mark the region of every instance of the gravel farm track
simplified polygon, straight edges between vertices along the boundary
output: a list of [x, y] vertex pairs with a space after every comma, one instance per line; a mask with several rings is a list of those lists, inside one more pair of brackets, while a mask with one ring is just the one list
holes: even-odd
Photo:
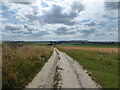
[[53, 54], [48, 61], [44, 66], [42, 69], [36, 76], [26, 87], [27, 88], [100, 88], [101, 86], [95, 82], [89, 74], [89, 72], [87, 70], [83, 69], [84, 68], [77, 63], [79, 62], [77, 62], [70, 57], [66, 54], [65, 53], [58, 50], [59, 49], [54, 48], [54, 50]]

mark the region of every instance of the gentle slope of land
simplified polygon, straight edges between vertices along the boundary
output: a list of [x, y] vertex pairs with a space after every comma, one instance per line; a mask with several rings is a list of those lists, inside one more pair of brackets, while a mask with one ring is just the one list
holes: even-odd
[[2, 67], [3, 71], [2, 72], [3, 78], [3, 82], [2, 84], [3, 88], [24, 88], [27, 84], [27, 88], [56, 88], [96, 88], [100, 87], [107, 88], [117, 88], [118, 86], [118, 64], [119, 60], [118, 53], [118, 48], [110, 45], [111, 46], [97, 45], [84, 45], [77, 44], [77, 45], [73, 43], [61, 44], [56, 45], [58, 49], [55, 48], [53, 54], [53, 47], [50, 45], [55, 46], [55, 43], [53, 44], [49, 43], [29, 42], [31, 43], [25, 42], [24, 43], [18, 42], [9, 42], [7, 43], [3, 43], [2, 48], [2, 57], [3, 63]]

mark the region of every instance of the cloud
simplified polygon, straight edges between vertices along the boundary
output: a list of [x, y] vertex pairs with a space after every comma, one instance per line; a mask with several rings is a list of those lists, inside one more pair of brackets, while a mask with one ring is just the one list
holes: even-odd
[[18, 4], [29, 5], [33, 3], [31, 2], [14, 2], [13, 3]]
[[4, 29], [6, 31], [12, 31], [10, 32], [14, 31], [17, 31], [21, 29], [21, 26], [11, 25], [6, 25]]
[[46, 31], [38, 31], [37, 33], [33, 33], [33, 34], [29, 36], [35, 37], [39, 37], [50, 34]]
[[2, 7], [3, 7], [2, 11], [0, 11], [1, 15], [3, 15], [0, 19], [4, 23], [2, 23], [1, 27], [3, 30], [3, 34], [4, 38], [2, 39], [9, 39], [14, 40], [12, 39], [21, 40], [67, 40], [74, 39], [99, 40], [115, 40], [117, 37], [117, 29], [118, 21], [117, 23], [118, 17], [117, 7], [114, 5], [116, 4], [112, 5], [110, 3], [106, 5], [104, 2], [90, 2], [90, 3], [78, 0], [78, 2], [75, 0], [39, 0], [34, 2], [30, 2], [32, 3], [26, 2], [21, 2], [7, 3], [3, 3]]
[[99, 37], [108, 36], [106, 33], [99, 33], [95, 34], [95, 36]]
[[91, 27], [96, 25], [97, 24], [91, 21], [89, 22], [84, 23], [85, 26]]
[[9, 8], [7, 6], [3, 5], [1, 5], [2, 10], [8, 10]]
[[76, 2], [72, 4], [71, 7], [71, 11], [70, 9], [69, 13], [63, 12], [64, 8], [60, 6], [53, 4], [55, 5], [51, 5], [53, 6], [49, 9], [50, 10], [44, 11], [44, 14], [39, 16], [31, 15], [26, 15], [26, 18], [30, 19], [28, 20], [30, 21], [34, 21], [39, 20], [40, 23], [57, 24], [74, 25], [72, 24], [76, 23], [72, 20], [74, 19], [78, 16], [80, 12], [84, 10], [84, 6], [81, 4]]
[[90, 29], [86, 29], [80, 30], [80, 34], [81, 32], [83, 36], [87, 37], [92, 34], [96, 34], [95, 33], [96, 30], [92, 28]]
[[71, 5], [72, 11], [73, 12], [78, 12], [79, 14], [79, 12], [84, 10], [84, 5], [83, 5], [79, 2], [75, 2]]
[[2, 33], [4, 38], [8, 38], [9, 40], [9, 37], [22, 37], [20, 36], [24, 37], [28, 37], [26, 38], [31, 37], [35, 37], [33, 38], [37, 37], [41, 37], [50, 33], [46, 31], [44, 31], [41, 29], [37, 29], [37, 27], [28, 25], [28, 24], [23, 25], [25, 26], [21, 25], [9, 24], [4, 26], [3, 27]]
[[118, 9], [118, 2], [105, 2], [105, 8], [108, 10], [113, 10]]
[[29, 2], [27, 3], [31, 2], [35, 2], [37, 0], [3, 0], [0, 2], [5, 3], [14, 3], [12, 2], [16, 3], [20, 3]]
[[54, 32], [55, 34], [60, 35], [71, 35], [75, 34], [75, 31], [70, 31], [70, 29], [68, 29], [65, 27], [61, 27], [59, 28], [55, 31]]
[[25, 28], [29, 28], [29, 25], [25, 24], [24, 27]]

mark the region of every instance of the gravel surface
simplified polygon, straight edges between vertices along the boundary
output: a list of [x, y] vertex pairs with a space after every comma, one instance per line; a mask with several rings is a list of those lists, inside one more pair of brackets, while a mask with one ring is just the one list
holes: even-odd
[[91, 75], [88, 71], [84, 70], [78, 63], [66, 54], [63, 52], [62, 52], [55, 48], [53, 54], [48, 61], [44, 66], [42, 69], [36, 76], [26, 87], [27, 88], [100, 88], [100, 84], [99, 86], [93, 79], [92, 81]]

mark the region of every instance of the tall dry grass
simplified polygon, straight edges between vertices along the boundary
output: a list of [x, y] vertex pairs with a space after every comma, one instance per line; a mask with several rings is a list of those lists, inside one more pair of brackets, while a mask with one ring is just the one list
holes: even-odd
[[0, 41], [0, 90], [2, 87], [2, 45]]
[[17, 47], [11, 46], [7, 44], [5, 44], [3, 45], [2, 54], [2, 62], [3, 60], [2, 69], [3, 69], [2, 72], [3, 76], [2, 81], [3, 79], [3, 85], [2, 83], [3, 88], [24, 88], [33, 78], [44, 65], [47, 60], [48, 60], [51, 55], [53, 51], [53, 49], [52, 48], [37, 46], [23, 46]]

